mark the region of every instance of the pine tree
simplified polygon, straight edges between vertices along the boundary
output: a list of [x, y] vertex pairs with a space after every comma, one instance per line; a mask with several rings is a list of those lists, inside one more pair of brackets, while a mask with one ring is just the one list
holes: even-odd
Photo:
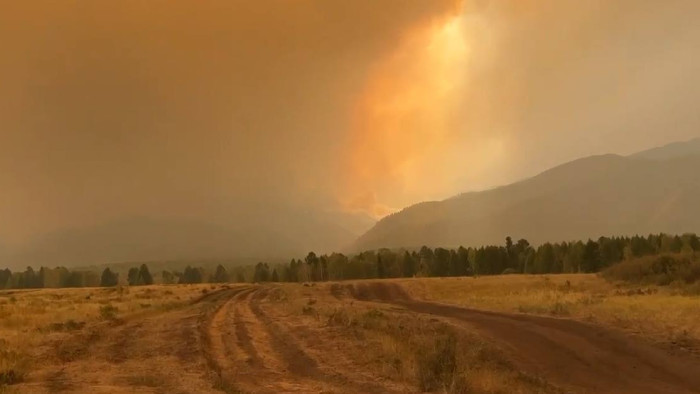
[[100, 282], [100, 286], [103, 287], [112, 287], [117, 285], [118, 283], [118, 275], [110, 270], [110, 268], [105, 268], [102, 273]]
[[264, 263], [260, 262], [256, 265], [255, 269], [254, 278], [254, 282], [265, 282], [269, 281], [269, 267], [267, 263]]
[[138, 275], [138, 284], [145, 285], [151, 285], [154, 283], [153, 278], [146, 264], [142, 264], [139, 270]]
[[590, 240], [585, 244], [583, 253], [582, 262], [582, 270], [585, 272], [595, 272], [599, 269], [600, 265], [600, 252], [598, 243], [594, 241]]
[[240, 270], [237, 271], [236, 282], [241, 283], [245, 283], [246, 281], [245, 277], [242, 271], [242, 270], [238, 269]]
[[310, 252], [305, 259], [307, 266], [309, 274], [308, 280], [313, 281], [318, 280], [318, 270], [319, 260], [317, 256], [314, 252]]
[[218, 265], [216, 269], [215, 273], [212, 279], [212, 282], [217, 283], [224, 283], [229, 281], [229, 276], [226, 270], [222, 265]]
[[191, 267], [192, 266], [187, 266], [184, 271], [183, 275], [180, 279], [180, 283], [189, 284], [202, 283], [202, 272], [200, 269]]
[[24, 273], [23, 278], [23, 288], [39, 288], [43, 287], [40, 276], [35, 272], [31, 266], [28, 266]]
[[163, 270], [161, 275], [163, 284], [171, 284], [175, 283], [175, 275], [169, 271], [165, 270]]
[[10, 279], [12, 276], [12, 272], [8, 269], [7, 268], [3, 270], [0, 270], [0, 289], [10, 288], [9, 287], [10, 283]]
[[138, 268], [133, 267], [129, 269], [127, 276], [127, 280], [129, 285], [131, 286], [135, 286], [139, 284], [138, 282], [139, 278], [139, 272]]
[[377, 277], [380, 278], [380, 279], [385, 277], [385, 270], [384, 265], [382, 261], [381, 255], [378, 255], [377, 258]]
[[409, 252], [405, 250], [402, 263], [402, 271], [403, 277], [413, 277], [416, 272], [416, 264], [415, 260]]

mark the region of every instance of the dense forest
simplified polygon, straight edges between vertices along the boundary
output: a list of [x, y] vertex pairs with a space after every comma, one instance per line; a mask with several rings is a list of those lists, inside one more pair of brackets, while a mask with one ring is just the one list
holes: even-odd
[[522, 273], [530, 274], [598, 272], [617, 263], [634, 258], [667, 254], [693, 254], [700, 251], [700, 238], [694, 234], [675, 235], [659, 234], [658, 235], [623, 237], [601, 237], [597, 240], [554, 243], [546, 243], [536, 247], [531, 246], [527, 240], [521, 239], [515, 242], [508, 236], [503, 245], [452, 249], [423, 247], [419, 250], [399, 250], [382, 249], [365, 252], [350, 256], [338, 253], [319, 256], [311, 252], [303, 259], [293, 259], [287, 264], [272, 265], [261, 262], [254, 266], [234, 268], [230, 274], [224, 266], [219, 265], [211, 273], [201, 267], [188, 266], [182, 272], [165, 270], [156, 275], [151, 274], [146, 264], [131, 268], [124, 279], [107, 267], [102, 273], [84, 270], [69, 270], [63, 267], [34, 270], [31, 266], [22, 272], [12, 272], [8, 269], [0, 270], [0, 289], [115, 286], [121, 284], [134, 286], [158, 283], [171, 284], [246, 282], [296, 282], [383, 278], [417, 277], [470, 276]]

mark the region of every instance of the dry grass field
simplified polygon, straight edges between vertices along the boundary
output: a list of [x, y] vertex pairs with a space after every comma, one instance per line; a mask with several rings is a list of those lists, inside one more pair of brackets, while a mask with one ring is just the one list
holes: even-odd
[[[11, 383], [24, 380], [29, 373], [41, 367], [46, 360], [46, 353], [65, 341], [96, 327], [109, 327], [122, 324], [125, 318], [136, 319], [180, 308], [191, 303], [216, 288], [209, 285], [199, 286], [158, 286], [136, 287], [24, 290], [0, 291], [0, 383]], [[4, 386], [0, 384], [0, 392]]]
[[510, 276], [468, 278], [377, 280], [332, 283], [247, 285], [181, 285], [102, 289], [70, 289], [0, 292], [0, 392], [153, 392], [157, 393], [224, 392], [404, 393], [409, 392], [494, 393], [623, 392], [696, 392], [700, 387], [700, 359], [697, 354], [699, 340], [700, 297], [681, 294], [679, 290], [652, 287], [642, 288], [612, 284], [594, 275]]
[[688, 293], [688, 288], [653, 286], [636, 286], [620, 283], [611, 283], [594, 274], [560, 274], [535, 276], [527, 275], [516, 275], [483, 277], [443, 278], [428, 278], [416, 280], [402, 280], [398, 282], [416, 298], [488, 310], [541, 315], [575, 319], [622, 330], [655, 342], [684, 349], [700, 355], [700, 295]]

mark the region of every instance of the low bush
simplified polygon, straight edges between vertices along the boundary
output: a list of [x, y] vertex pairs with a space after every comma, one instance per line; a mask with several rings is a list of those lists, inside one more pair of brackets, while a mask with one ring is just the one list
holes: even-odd
[[435, 338], [433, 342], [428, 344], [417, 351], [416, 358], [418, 369], [417, 373], [418, 375], [419, 386], [421, 390], [430, 392], [434, 391], [449, 392], [453, 392], [452, 388], [454, 387], [458, 376], [458, 368], [456, 351], [457, 347], [456, 335], [450, 333], [446, 333]]
[[82, 329], [85, 325], [85, 322], [80, 321], [76, 321], [72, 319], [70, 319], [65, 322], [58, 322], [50, 324], [48, 328], [49, 331], [73, 331]]
[[19, 383], [23, 381], [27, 370], [28, 359], [23, 355], [8, 349], [8, 342], [4, 340], [0, 339], [0, 366], [0, 392], [2, 392], [2, 387]]
[[608, 268], [602, 272], [603, 277], [609, 280], [620, 280], [637, 284], [649, 284], [665, 286], [675, 283], [690, 285], [700, 281], [700, 260], [692, 256], [686, 255], [662, 255], [654, 257], [651, 256], [623, 261]]
[[110, 304], [106, 304], [108, 305], [101, 306], [99, 310], [100, 314], [100, 317], [105, 320], [115, 320], [117, 316], [118, 308], [117, 308]]

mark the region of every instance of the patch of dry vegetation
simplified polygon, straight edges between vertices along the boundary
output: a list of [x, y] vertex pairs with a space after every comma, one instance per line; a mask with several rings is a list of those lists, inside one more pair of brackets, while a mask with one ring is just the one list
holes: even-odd
[[[187, 305], [204, 294], [211, 285], [181, 285], [161, 286], [52, 289], [0, 291], [0, 390], [5, 386], [21, 382], [31, 370], [41, 354], [53, 343], [57, 343], [68, 336], [85, 331], [94, 332], [99, 324], [120, 324], [132, 317], [169, 310]], [[65, 352], [65, 357], [71, 358], [71, 349], [58, 349]]]
[[416, 298], [488, 310], [564, 317], [588, 321], [640, 335], [652, 341], [684, 348], [696, 352], [700, 352], [700, 296], [689, 294], [687, 286], [658, 286], [646, 281], [633, 284], [609, 281], [596, 274], [561, 274], [540, 276], [528, 275], [515, 275], [482, 277], [407, 279], [398, 281]]
[[610, 280], [623, 281], [634, 284], [666, 286], [670, 285], [690, 295], [700, 295], [700, 259], [691, 255], [676, 254], [676, 255], [649, 256], [637, 259], [627, 260], [612, 266], [602, 272], [602, 276]]
[[540, 379], [520, 372], [501, 349], [475, 332], [462, 325], [455, 325], [447, 320], [409, 312], [398, 307], [368, 302], [358, 302], [351, 299], [329, 297], [331, 284], [320, 284], [309, 289], [293, 285], [279, 285], [278, 307], [288, 311], [295, 311], [304, 318], [304, 325], [332, 334], [336, 349], [343, 349], [344, 355], [353, 359], [355, 364], [363, 365], [383, 378], [404, 385], [406, 392], [485, 393], [551, 393], [559, 390]]

